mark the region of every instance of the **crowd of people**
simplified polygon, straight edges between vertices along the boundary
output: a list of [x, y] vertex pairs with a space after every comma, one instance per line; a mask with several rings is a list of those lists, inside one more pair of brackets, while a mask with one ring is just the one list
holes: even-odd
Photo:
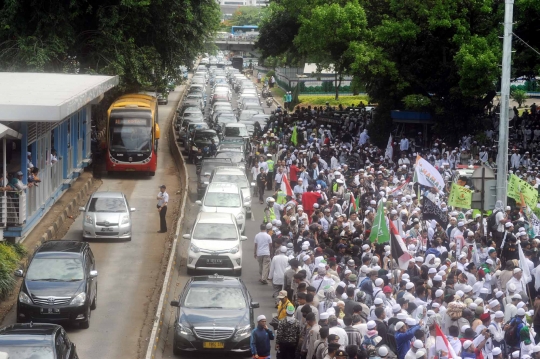
[[[259, 316], [252, 337], [252, 355], [257, 358], [270, 355], [270, 339], [274, 341], [277, 354], [281, 359], [386, 358], [410, 359], [457, 358], [497, 359], [504, 358], [540, 358], [540, 309], [539, 222], [531, 209], [510, 199], [506, 207], [501, 200], [489, 213], [448, 206], [449, 185], [454, 181], [474, 189], [470, 180], [459, 175], [460, 167], [486, 165], [496, 170], [495, 130], [485, 130], [483, 144], [467, 134], [454, 148], [435, 138], [428, 140], [420, 133], [396, 139], [385, 150], [371, 144], [367, 129], [372, 113], [361, 105], [345, 109], [326, 107], [297, 109], [292, 115], [278, 108], [264, 127], [257, 129], [252, 141], [251, 174], [256, 183], [260, 202], [265, 204], [260, 231], [255, 237], [254, 256], [259, 264], [261, 285], [272, 285], [277, 311], [276, 317]], [[508, 169], [538, 189], [538, 161], [534, 149], [540, 138], [537, 122], [540, 118], [535, 106], [522, 116], [513, 119], [519, 131], [512, 131], [510, 147], [514, 149]], [[412, 177], [417, 156], [423, 157], [439, 171], [446, 183], [444, 189], [419, 185]], [[392, 230], [391, 240], [382, 242], [372, 231], [380, 231], [381, 219], [377, 212], [383, 212], [383, 224]], [[426, 216], [426, 199], [440, 210], [440, 219]]]

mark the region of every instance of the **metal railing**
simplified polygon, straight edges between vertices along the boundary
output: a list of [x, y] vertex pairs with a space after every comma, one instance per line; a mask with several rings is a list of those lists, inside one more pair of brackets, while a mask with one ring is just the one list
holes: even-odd
[[10, 225], [13, 226], [18, 226], [23, 224], [26, 220], [26, 209], [27, 211], [26, 203], [27, 199], [25, 191], [5, 191], [0, 193], [0, 225], [5, 228]]

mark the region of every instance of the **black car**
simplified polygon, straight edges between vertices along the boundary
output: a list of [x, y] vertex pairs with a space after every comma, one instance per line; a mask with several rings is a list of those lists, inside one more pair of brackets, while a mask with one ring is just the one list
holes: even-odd
[[193, 136], [186, 147], [188, 153], [188, 157], [191, 163], [195, 162], [194, 161], [194, 156], [197, 152], [198, 148], [202, 148], [204, 153], [204, 147], [210, 147], [212, 139], [214, 140], [215, 146], [219, 145], [219, 138], [215, 130], [207, 129], [201, 130], [196, 130]]
[[210, 176], [212, 172], [215, 167], [220, 167], [227, 166], [236, 167], [230, 158], [206, 158], [202, 160], [200, 173], [198, 174], [197, 193], [199, 199], [202, 198], [205, 192]]
[[0, 329], [0, 354], [6, 353], [8, 358], [34, 358], [75, 359], [79, 358], [76, 351], [76, 346], [70, 340], [66, 332], [60, 325], [52, 324], [39, 324], [30, 323], [26, 324], [14, 324]]
[[183, 351], [208, 351], [217, 352], [221, 351], [240, 352], [246, 352], [250, 350], [250, 335], [255, 326], [253, 309], [259, 307], [259, 303], [253, 302], [248, 290], [240, 278], [223, 276], [215, 274], [208, 276], [195, 276], [190, 279], [182, 292], [178, 301], [172, 301], [171, 306], [178, 307], [174, 327], [173, 352], [178, 355]]
[[21, 270], [16, 271], [15, 276], [24, 277], [18, 297], [17, 308], [17, 322], [49, 322], [58, 323], [63, 322], [74, 323], [85, 329], [90, 325], [91, 310], [95, 309], [97, 305], [97, 273], [93, 254], [87, 242], [62, 240], [44, 242], [35, 252], [26, 273]]

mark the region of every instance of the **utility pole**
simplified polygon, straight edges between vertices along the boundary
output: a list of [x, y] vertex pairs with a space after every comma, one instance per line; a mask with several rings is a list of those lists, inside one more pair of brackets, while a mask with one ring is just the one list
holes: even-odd
[[509, 110], [510, 85], [511, 67], [512, 41], [513, 11], [514, 0], [505, 0], [504, 32], [503, 43], [502, 73], [501, 82], [500, 115], [498, 152], [497, 165], [497, 200], [501, 200], [505, 208], [507, 201], [507, 182], [508, 160], [508, 152]]

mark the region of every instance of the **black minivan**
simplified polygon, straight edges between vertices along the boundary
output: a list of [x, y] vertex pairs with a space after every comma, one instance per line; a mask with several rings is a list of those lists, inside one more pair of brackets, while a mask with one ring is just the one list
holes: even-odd
[[15, 276], [25, 277], [18, 296], [17, 311], [17, 322], [49, 322], [53, 323], [66, 322], [77, 324], [82, 328], [89, 328], [91, 312], [97, 305], [97, 274], [94, 256], [88, 243], [79, 241], [59, 240], [46, 242], [37, 249], [29, 265], [26, 274], [21, 270], [16, 271]]

